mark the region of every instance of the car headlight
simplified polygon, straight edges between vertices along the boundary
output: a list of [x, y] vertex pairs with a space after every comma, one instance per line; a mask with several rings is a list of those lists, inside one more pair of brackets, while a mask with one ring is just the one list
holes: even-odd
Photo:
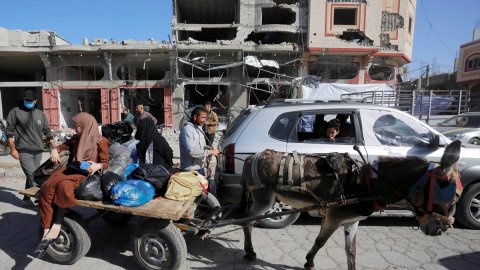
[[462, 139], [465, 135], [464, 133], [460, 133], [458, 134], [454, 134], [446, 136], [448, 137], [448, 138], [453, 140], [454, 139]]

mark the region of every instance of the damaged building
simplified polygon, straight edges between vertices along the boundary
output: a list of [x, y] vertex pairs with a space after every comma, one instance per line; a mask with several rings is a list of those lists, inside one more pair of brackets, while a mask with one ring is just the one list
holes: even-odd
[[166, 125], [172, 125], [171, 101], [170, 60], [171, 46], [157, 41], [140, 41], [128, 40], [119, 42], [103, 39], [96, 39], [89, 43], [86, 39], [82, 45], [72, 45], [52, 31], [23, 31], [0, 28], [0, 79], [1, 117], [5, 118], [8, 113], [22, 97], [22, 89], [29, 87], [36, 87], [39, 106], [46, 114], [53, 129], [72, 126], [71, 117], [79, 112], [89, 112], [102, 124], [119, 121], [122, 106], [134, 110], [135, 104], [141, 102]]
[[272, 98], [292, 97], [291, 80], [300, 75], [303, 68], [301, 62], [307, 31], [307, 1], [267, 0], [174, 0], [173, 30], [175, 43], [173, 50], [173, 69], [177, 72], [173, 78], [173, 100], [174, 124], [180, 123], [186, 109], [208, 101], [212, 102], [219, 116], [226, 119], [232, 119], [244, 108]]
[[308, 74], [321, 77], [321, 82], [330, 82], [356, 84], [386, 83], [390, 85], [396, 84], [401, 71], [400, 66], [411, 62], [413, 41], [416, 1], [392, 0], [380, 0], [376, 1], [360, 0], [311, 0], [308, 7], [309, 19], [308, 41], [303, 60], [308, 67]]
[[135, 104], [142, 103], [164, 124], [178, 129], [189, 108], [210, 101], [222, 119], [229, 122], [243, 109], [270, 99], [302, 97], [291, 84], [297, 77], [316, 76], [323, 82], [358, 84], [385, 83], [393, 86], [397, 81], [401, 66], [411, 61], [416, 0], [390, 0], [368, 1], [364, 0], [173, 0], [172, 39], [170, 43], [154, 41], [118, 41], [98, 39], [75, 46], [51, 31], [27, 31], [0, 29], [0, 112], [3, 118], [21, 97], [21, 88], [37, 86], [40, 106], [49, 117], [52, 128], [68, 126], [72, 115], [81, 111], [92, 113], [100, 123], [119, 121], [122, 106], [134, 110]]

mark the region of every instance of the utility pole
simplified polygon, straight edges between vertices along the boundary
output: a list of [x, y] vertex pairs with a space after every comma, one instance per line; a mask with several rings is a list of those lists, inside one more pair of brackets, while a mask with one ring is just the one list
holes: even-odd
[[428, 89], [429, 85], [429, 75], [430, 65], [427, 65], [426, 68], [426, 89]]

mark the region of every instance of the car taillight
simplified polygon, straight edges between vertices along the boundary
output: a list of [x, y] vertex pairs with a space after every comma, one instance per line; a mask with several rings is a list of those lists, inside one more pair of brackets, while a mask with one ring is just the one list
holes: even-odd
[[235, 173], [235, 165], [234, 163], [235, 159], [234, 160], [235, 154], [235, 144], [228, 144], [224, 149], [224, 155], [225, 163], [224, 161], [225, 167], [225, 172], [230, 173]]

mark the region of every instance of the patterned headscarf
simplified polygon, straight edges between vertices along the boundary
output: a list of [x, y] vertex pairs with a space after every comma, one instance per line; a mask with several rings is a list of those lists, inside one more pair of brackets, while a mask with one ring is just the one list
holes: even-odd
[[100, 137], [97, 121], [95, 119], [92, 115], [85, 112], [82, 112], [75, 115], [72, 120], [76, 124], [80, 126], [81, 132], [79, 139], [78, 145], [76, 151], [73, 161], [96, 161], [97, 155], [97, 144]]

